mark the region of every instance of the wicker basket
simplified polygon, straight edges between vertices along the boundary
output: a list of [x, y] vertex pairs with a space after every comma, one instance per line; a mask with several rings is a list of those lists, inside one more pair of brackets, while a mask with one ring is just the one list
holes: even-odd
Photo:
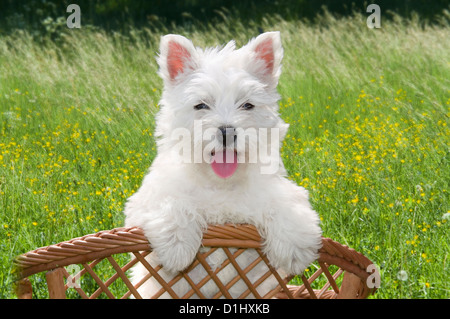
[[[41, 272], [45, 272], [50, 298], [65, 298], [69, 288], [74, 289], [82, 298], [93, 299], [101, 295], [110, 298], [140, 298], [137, 288], [141, 283], [133, 286], [125, 272], [140, 261], [149, 271], [149, 276], [153, 276], [161, 285], [161, 290], [152, 297], [157, 298], [166, 292], [173, 298], [188, 298], [196, 294], [199, 298], [204, 298], [199, 288], [212, 279], [220, 290], [213, 298], [231, 298], [229, 288], [237, 281], [241, 279], [245, 282], [248, 288], [239, 298], [245, 298], [251, 294], [257, 298], [306, 299], [365, 298], [376, 290], [367, 286], [370, 274], [367, 269], [373, 263], [360, 253], [328, 238], [323, 238], [323, 243], [314, 273], [298, 274], [297, 279], [303, 285], [289, 285], [294, 276], [282, 277], [269, 263], [261, 248], [261, 238], [255, 227], [250, 225], [227, 225], [209, 226], [203, 237], [203, 246], [212, 248], [206, 253], [197, 253], [196, 258], [190, 266], [167, 283], [158, 273], [161, 266], [153, 267], [148, 264], [144, 257], [151, 252], [150, 245], [140, 228], [119, 228], [103, 231], [34, 250], [17, 257], [16, 261], [19, 277], [16, 287], [17, 297], [24, 299], [32, 299], [32, 287], [28, 277]], [[260, 256], [246, 269], [241, 269], [235, 259], [244, 249], [254, 248]], [[228, 258], [219, 268], [212, 270], [206, 261], [207, 254], [222, 248]], [[72, 279], [90, 275], [98, 288], [92, 293], [86, 293], [81, 286], [71, 285]], [[258, 280], [250, 282], [246, 275], [252, 269], [251, 265], [262, 261], [265, 262], [269, 270]], [[256, 288], [263, 280], [272, 274], [280, 284], [275, 288], [261, 297]], [[221, 282], [217, 274], [231, 263], [239, 275], [229, 282]], [[205, 268], [207, 276], [196, 284], [189, 278], [189, 272], [200, 263]], [[178, 296], [171, 287], [182, 278], [186, 279], [192, 289], [183, 296]], [[96, 273], [95, 266], [106, 260], [114, 270], [114, 274], [108, 278]], [[111, 283], [122, 281], [126, 288], [127, 292], [116, 297], [110, 289]], [[132, 260], [126, 259], [125, 265], [119, 266], [118, 255], [131, 252]], [[72, 277], [67, 270], [69, 265], [79, 265], [80, 272]], [[321, 282], [318, 288], [316, 282]]]

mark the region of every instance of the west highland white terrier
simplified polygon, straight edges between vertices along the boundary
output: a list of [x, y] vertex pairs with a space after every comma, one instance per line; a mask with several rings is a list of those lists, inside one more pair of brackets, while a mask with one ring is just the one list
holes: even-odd
[[[142, 228], [152, 247], [152, 253], [146, 257], [152, 266], [163, 265], [158, 275], [168, 280], [190, 265], [201, 247], [202, 234], [209, 224], [251, 224], [256, 226], [263, 240], [263, 250], [273, 267], [287, 274], [302, 274], [305, 268], [318, 257], [318, 251], [321, 246], [321, 233], [318, 216], [309, 203], [307, 191], [286, 178], [286, 172], [278, 150], [289, 126], [278, 115], [279, 95], [277, 91], [283, 53], [279, 32], [268, 32], [260, 35], [241, 48], [236, 50], [234, 40], [219, 48], [202, 49], [194, 47], [191, 41], [180, 35], [165, 35], [161, 39], [158, 61], [164, 85], [156, 126], [157, 154], [139, 190], [129, 198], [125, 207], [126, 227], [137, 226]], [[143, 297], [150, 297], [162, 287], [151, 277], [137, 289]], [[219, 250], [209, 256], [208, 261], [214, 270], [227, 258], [223, 251]], [[249, 249], [237, 259], [243, 269], [255, 258], [256, 250]], [[141, 264], [132, 269], [132, 281], [134, 285], [149, 273]], [[209, 299], [220, 290], [211, 279], [200, 291]], [[218, 274], [225, 284], [237, 274], [231, 265]], [[180, 297], [192, 287], [183, 279], [172, 287]], [[232, 296], [237, 297], [248, 288], [240, 280], [229, 290]], [[256, 278], [267, 271], [267, 266], [260, 264], [249, 273], [249, 278]], [[277, 281], [269, 279], [257, 289], [262, 295], [274, 287]], [[195, 282], [206, 276], [205, 270], [199, 267], [189, 273]]]

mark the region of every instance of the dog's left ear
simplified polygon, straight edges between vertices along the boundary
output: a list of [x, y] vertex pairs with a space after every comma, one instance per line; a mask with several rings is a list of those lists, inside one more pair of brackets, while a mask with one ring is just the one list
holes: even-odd
[[280, 32], [276, 31], [277, 32], [267, 32], [260, 35], [248, 43], [247, 47], [250, 51], [250, 58], [251, 60], [248, 66], [249, 71], [257, 76], [261, 80], [266, 83], [269, 87], [273, 88], [277, 86], [279, 77], [281, 73], [281, 63], [283, 56], [283, 50], [281, 42]]
[[158, 59], [158, 63], [160, 67], [160, 75], [166, 83], [174, 84], [183, 76], [196, 68], [196, 60], [197, 52], [191, 41], [184, 37], [183, 36], [170, 34], [162, 37], [160, 44], [160, 53]]

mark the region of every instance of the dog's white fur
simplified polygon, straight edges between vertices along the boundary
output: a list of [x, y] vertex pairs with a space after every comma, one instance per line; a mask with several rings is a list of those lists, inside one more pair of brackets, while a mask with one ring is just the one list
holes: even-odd
[[[235, 147], [240, 161], [236, 171], [231, 177], [224, 179], [216, 176], [208, 163], [188, 163], [181, 161], [175, 146], [178, 141], [170, 137], [175, 128], [184, 128], [192, 132], [195, 120], [200, 121], [205, 128], [216, 128], [226, 125], [243, 128], [277, 128], [280, 133], [277, 143], [281, 144], [288, 127], [278, 115], [278, 100], [277, 85], [280, 74], [283, 51], [279, 32], [267, 32], [250, 41], [246, 46], [236, 50], [233, 40], [222, 48], [203, 49], [195, 48], [190, 40], [178, 35], [162, 36], [158, 61], [164, 85], [156, 127], [158, 153], [139, 190], [129, 198], [125, 208], [126, 226], [140, 226], [154, 249], [148, 260], [153, 266], [160, 263], [163, 267], [159, 272], [162, 277], [168, 279], [191, 264], [201, 245], [202, 233], [208, 224], [245, 223], [256, 225], [264, 241], [264, 252], [273, 266], [290, 274], [301, 274], [306, 267], [317, 258], [321, 242], [321, 233], [318, 216], [309, 203], [307, 190], [288, 180], [279, 153], [270, 154], [280, 164], [275, 174], [261, 174], [262, 162], [248, 163], [249, 142]], [[138, 290], [143, 297], [149, 297], [161, 288], [155, 280], [150, 279]], [[207, 259], [214, 269], [227, 257], [219, 250]], [[136, 283], [149, 272], [142, 265], [133, 268], [132, 282]], [[244, 269], [257, 253], [250, 249], [239, 257], [238, 261]], [[237, 274], [230, 264], [219, 276], [226, 283]], [[211, 280], [202, 290], [206, 297], [211, 297], [219, 290]], [[173, 288], [181, 296], [190, 288], [187, 282], [181, 279]], [[246, 290], [245, 283], [239, 282], [232, 288], [232, 295], [236, 297]], [[192, 272], [198, 281], [207, 274], [198, 267]], [[252, 271], [256, 277], [267, 270], [261, 264]], [[194, 110], [193, 106], [200, 103], [206, 103], [210, 108], [206, 110]], [[247, 102], [256, 106], [249, 111], [239, 107]], [[262, 294], [267, 292], [272, 283], [268, 284], [259, 288]], [[202, 142], [192, 139], [192, 146]], [[223, 148], [222, 143], [217, 143], [216, 149]]]

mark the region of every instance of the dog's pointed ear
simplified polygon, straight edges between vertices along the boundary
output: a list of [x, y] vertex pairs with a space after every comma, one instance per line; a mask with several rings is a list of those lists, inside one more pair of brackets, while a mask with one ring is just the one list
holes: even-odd
[[161, 38], [160, 47], [160, 53], [158, 58], [158, 62], [160, 69], [160, 75], [163, 79], [165, 81], [169, 83], [174, 83], [181, 76], [188, 73], [196, 68], [196, 60], [197, 52], [191, 41], [182, 36], [170, 34]]
[[276, 87], [281, 71], [281, 63], [283, 56], [283, 48], [282, 48], [280, 32], [276, 31], [277, 32], [268, 32], [261, 34], [257, 37], [249, 42], [247, 46], [250, 51], [250, 56], [249, 71], [255, 75], [271, 87]]

